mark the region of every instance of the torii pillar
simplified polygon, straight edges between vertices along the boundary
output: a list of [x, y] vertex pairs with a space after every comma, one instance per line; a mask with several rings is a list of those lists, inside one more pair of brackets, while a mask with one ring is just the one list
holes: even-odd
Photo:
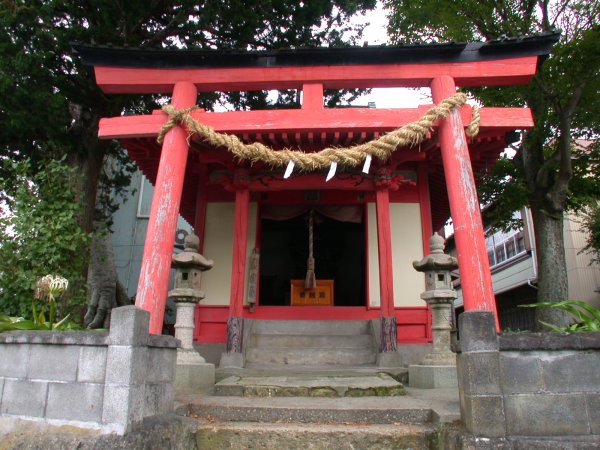
[[375, 179], [375, 188], [379, 268], [380, 300], [381, 313], [380, 320], [380, 338], [377, 361], [379, 366], [392, 366], [401, 364], [397, 349], [397, 325], [394, 304], [392, 247], [392, 238], [389, 194], [391, 189], [396, 191], [397, 187], [392, 179], [392, 171], [386, 167], [382, 167], [377, 172]]
[[234, 225], [232, 270], [229, 311], [227, 323], [227, 329], [226, 352], [221, 355], [220, 367], [244, 367], [243, 342], [243, 311], [247, 248], [248, 224], [250, 193], [249, 187], [250, 179], [248, 172], [242, 169], [237, 171], [234, 175], [233, 186], [235, 190], [235, 218]]
[[[180, 126], [176, 126], [167, 132], [163, 142], [145, 242], [141, 269], [135, 305], [150, 312], [150, 322], [149, 331], [153, 334], [162, 334], [164, 315], [166, 304], [174, 241], [178, 218], [189, 146], [186, 130]], [[188, 108], [195, 105], [197, 100], [197, 88], [193, 83], [185, 81], [175, 83], [171, 102], [176, 109]]]
[[[439, 127], [439, 139], [457, 250], [457, 257], [459, 266], [465, 311], [472, 310], [492, 311], [496, 318], [496, 327], [499, 328], [490, 270], [480, 210], [465, 132], [460, 113], [457, 109], [453, 109], [447, 118], [442, 120]], [[431, 86], [431, 90], [434, 103], [439, 103], [456, 93], [456, 86], [453, 78], [449, 76], [441, 76], [433, 79]]]

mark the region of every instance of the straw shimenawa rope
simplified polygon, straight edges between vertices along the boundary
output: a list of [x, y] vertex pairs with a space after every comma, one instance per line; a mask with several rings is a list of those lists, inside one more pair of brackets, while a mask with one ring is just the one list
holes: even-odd
[[[270, 167], [283, 167], [293, 161], [296, 169], [303, 171], [311, 171], [328, 168], [333, 162], [346, 166], [355, 167], [362, 163], [368, 155], [384, 160], [388, 159], [397, 148], [401, 147], [418, 145], [432, 132], [434, 123], [439, 119], [447, 117], [453, 109], [461, 107], [466, 103], [467, 97], [464, 93], [457, 93], [427, 111], [421, 119], [398, 128], [369, 142], [345, 148], [335, 147], [329, 147], [315, 153], [306, 153], [300, 150], [293, 150], [286, 148], [279, 151], [257, 142], [250, 144], [243, 143], [237, 136], [217, 132], [210, 126], [200, 123], [192, 118], [190, 114], [196, 107], [177, 110], [173, 105], [165, 105], [162, 109], [170, 117], [161, 129], [157, 140], [161, 144], [165, 135], [171, 128], [178, 124], [185, 126], [191, 135], [196, 134], [203, 138], [205, 142], [215, 146], [225, 147], [234, 155], [241, 160], [246, 160], [252, 163], [260, 161], [267, 163]], [[465, 133], [470, 137], [474, 137], [479, 131], [479, 124], [480, 118], [478, 108], [474, 106], [472, 122], [466, 128]]]

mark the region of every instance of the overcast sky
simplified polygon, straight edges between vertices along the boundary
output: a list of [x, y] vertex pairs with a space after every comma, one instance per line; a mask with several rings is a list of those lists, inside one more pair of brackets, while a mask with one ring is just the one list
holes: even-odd
[[[419, 92], [413, 89], [399, 88], [378, 88], [372, 90], [372, 94], [361, 97], [356, 103], [363, 105], [369, 102], [375, 102], [376, 108], [409, 108], [416, 107], [421, 103], [430, 103], [430, 101], [425, 102]], [[364, 32], [362, 43], [368, 43], [368, 45], [379, 45], [388, 44], [386, 11], [382, 7], [381, 2], [378, 2], [376, 9], [368, 12], [363, 16], [358, 16], [356, 22], [360, 24], [369, 23]]]

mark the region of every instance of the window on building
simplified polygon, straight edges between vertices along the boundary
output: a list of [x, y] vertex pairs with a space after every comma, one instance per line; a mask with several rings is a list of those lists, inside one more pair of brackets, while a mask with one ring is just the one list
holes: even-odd
[[[524, 233], [522, 229], [519, 229], [506, 232], [499, 231], [494, 233], [486, 238], [486, 244], [490, 266], [493, 267], [504, 262], [513, 259], [526, 252]], [[520, 218], [521, 216], [520, 212], [514, 214], [516, 218]]]
[[504, 245], [500, 245], [496, 246], [495, 251], [496, 263], [498, 264], [506, 260], [506, 255]]
[[488, 250], [488, 256], [490, 267], [495, 265], [496, 264], [495, 259], [494, 251], [490, 250]]
[[149, 218], [152, 199], [154, 188], [148, 179], [144, 176], [142, 176], [140, 181], [139, 194], [137, 216], [139, 218]]
[[516, 255], [516, 247], [515, 240], [511, 239], [506, 242], [505, 246], [506, 250], [506, 256], [508, 260]]
[[524, 236], [522, 232], [521, 232], [517, 235], [516, 239], [517, 245], [517, 254], [520, 253], [525, 252], [526, 249], [525, 244], [525, 240]]

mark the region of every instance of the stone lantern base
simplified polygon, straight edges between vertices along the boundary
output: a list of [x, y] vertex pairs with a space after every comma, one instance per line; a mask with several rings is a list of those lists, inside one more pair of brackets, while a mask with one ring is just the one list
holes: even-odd
[[178, 349], [177, 356], [175, 387], [177, 392], [196, 392], [210, 391], [214, 387], [215, 381], [215, 365], [207, 362], [196, 350], [182, 349]]
[[175, 300], [177, 311], [175, 329], [175, 337], [180, 340], [181, 346], [177, 351], [175, 386], [176, 392], [199, 392], [212, 390], [215, 383], [215, 366], [204, 359], [193, 346], [194, 320], [194, 310], [198, 299], [203, 298], [204, 294], [200, 291], [179, 288], [169, 292], [170, 297]]

